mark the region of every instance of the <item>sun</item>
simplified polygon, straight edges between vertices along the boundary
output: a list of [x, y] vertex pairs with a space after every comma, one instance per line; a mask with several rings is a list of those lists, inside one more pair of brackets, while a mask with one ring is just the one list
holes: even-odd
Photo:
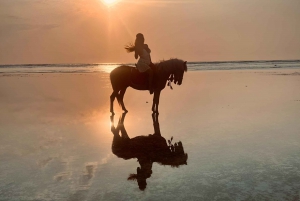
[[101, 0], [105, 5], [109, 7], [112, 6], [118, 2], [120, 0]]

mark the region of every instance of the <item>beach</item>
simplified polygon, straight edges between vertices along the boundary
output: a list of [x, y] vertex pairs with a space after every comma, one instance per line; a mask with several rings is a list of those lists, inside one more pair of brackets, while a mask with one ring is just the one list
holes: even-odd
[[[158, 118], [162, 137], [182, 142], [184, 150], [188, 155], [187, 164], [174, 167], [153, 163], [151, 176], [147, 180], [147, 186], [144, 192], [140, 190], [136, 181], [127, 181], [129, 174], [135, 173], [139, 164], [136, 159], [125, 160], [113, 154], [111, 148], [114, 135], [111, 131], [111, 123], [117, 124], [122, 112], [116, 101], [114, 106], [116, 114], [112, 118], [109, 109], [109, 97], [112, 92], [108, 72], [68, 73], [0, 73], [0, 84], [0, 200], [4, 201], [23, 200], [67, 200], [71, 201], [96, 200], [300, 200], [300, 92], [300, 69], [275, 69], [266, 69], [190, 71], [185, 73], [181, 87], [173, 84], [173, 90], [166, 86], [161, 94]], [[130, 88], [126, 91], [124, 102], [128, 112], [123, 123], [130, 138], [154, 133], [153, 123], [151, 115], [152, 97], [148, 91], [137, 91]]]

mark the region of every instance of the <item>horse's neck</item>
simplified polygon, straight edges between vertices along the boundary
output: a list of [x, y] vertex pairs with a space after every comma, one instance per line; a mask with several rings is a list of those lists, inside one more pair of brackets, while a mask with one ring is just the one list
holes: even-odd
[[162, 74], [163, 77], [167, 77], [165, 78], [168, 79], [172, 73], [173, 74], [174, 74], [174, 70], [170, 67], [166, 67], [162, 66], [160, 70], [160, 71], [164, 72]]

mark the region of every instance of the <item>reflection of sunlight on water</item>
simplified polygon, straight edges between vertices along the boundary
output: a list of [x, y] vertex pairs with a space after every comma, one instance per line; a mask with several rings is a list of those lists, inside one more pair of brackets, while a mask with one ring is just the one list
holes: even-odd
[[109, 73], [114, 69], [119, 66], [121, 65], [119, 64], [102, 64], [97, 67], [101, 69], [98, 70], [108, 73]]
[[110, 142], [112, 138], [111, 127], [112, 124], [110, 118], [110, 113], [103, 108], [97, 108], [97, 109], [91, 112], [86, 112], [86, 113], [82, 118], [82, 120], [91, 133], [94, 133], [97, 139], [102, 142]]
[[117, 67], [122, 65], [123, 64], [111, 63], [102, 63], [100, 64], [49, 64], [25, 65], [18, 65], [7, 66], [3, 65], [2, 67], [0, 64], [0, 73], [87, 73], [100, 72], [109, 73], [114, 69]]

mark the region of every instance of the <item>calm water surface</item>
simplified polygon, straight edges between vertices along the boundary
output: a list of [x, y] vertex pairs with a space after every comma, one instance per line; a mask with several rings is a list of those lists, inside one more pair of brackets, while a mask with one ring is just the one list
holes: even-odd
[[[125, 104], [130, 112], [124, 116], [116, 104], [117, 113], [112, 117], [109, 112], [109, 96], [111, 92], [106, 74], [73, 75], [55, 74], [42, 75], [38, 74], [23, 77], [5, 76], [0, 77], [1, 108], [0, 125], [0, 200], [146, 200], [299, 200], [300, 188], [300, 123], [299, 119], [300, 104], [296, 86], [300, 85], [298, 74], [291, 70], [285, 74], [281, 72], [250, 72], [246, 71], [234, 72], [214, 72], [208, 73], [190, 72], [185, 76], [183, 85], [172, 90], [166, 88], [162, 93], [159, 117], [153, 117], [151, 113], [151, 96], [146, 92], [139, 92], [129, 89], [125, 96]], [[167, 141], [172, 139], [171, 144]]]

